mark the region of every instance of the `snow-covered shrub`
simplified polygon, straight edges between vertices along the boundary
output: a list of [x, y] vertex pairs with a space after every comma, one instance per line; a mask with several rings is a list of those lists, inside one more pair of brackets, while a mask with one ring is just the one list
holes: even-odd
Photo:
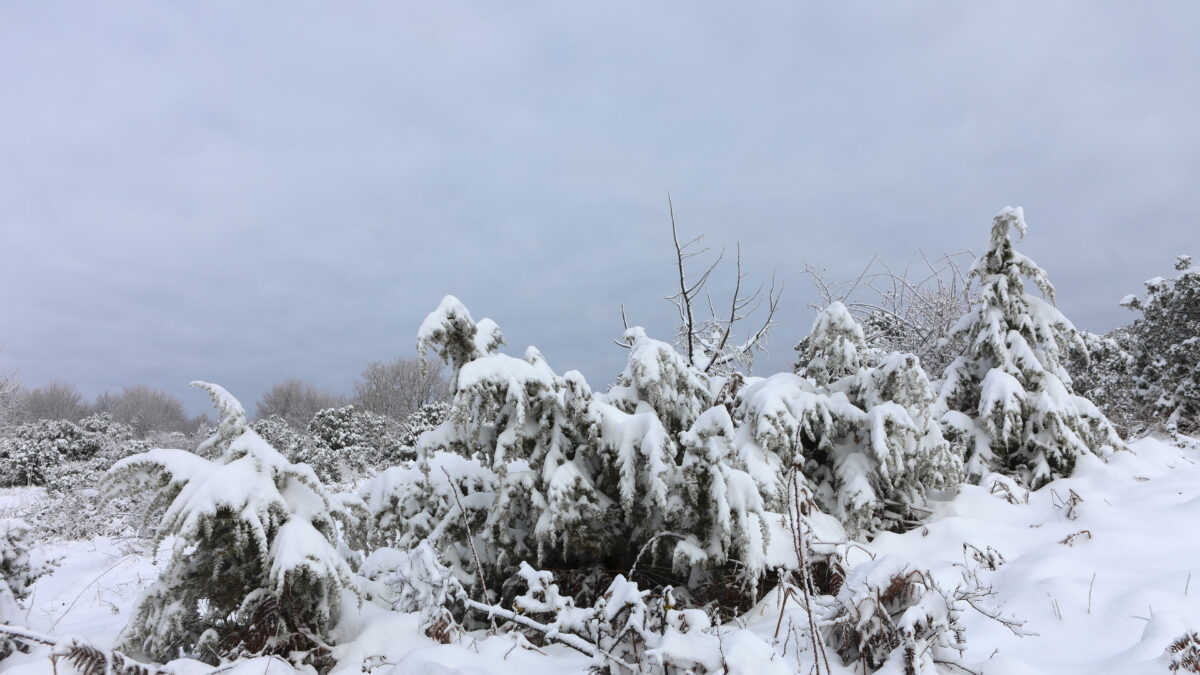
[[928, 573], [914, 568], [895, 555], [854, 566], [821, 619], [827, 639], [847, 665], [857, 663], [873, 672], [889, 664], [895, 672], [910, 675], [939, 674], [937, 663], [957, 663], [965, 644], [960, 620], [964, 603], [934, 583]]
[[84, 431], [101, 434], [114, 443], [133, 439], [134, 435], [131, 427], [115, 421], [109, 413], [101, 412], [83, 418], [79, 423], [79, 427]]
[[622, 341], [631, 348], [627, 364], [605, 397], [605, 401], [627, 413], [638, 413], [641, 406], [649, 406], [664, 428], [673, 435], [686, 430], [706, 410], [714, 403], [713, 381], [700, 370], [688, 364], [687, 360], [669, 344], [649, 338], [641, 327], [633, 327], [626, 331]]
[[[251, 427], [270, 445], [290, 461], [294, 463], [299, 463], [305, 460], [299, 459], [310, 453], [312, 447], [315, 443], [312, 437], [294, 427], [285, 419], [277, 415], [272, 415], [267, 417], [261, 417], [252, 423]], [[318, 476], [325, 480], [325, 478], [318, 469]]]
[[[956, 359], [946, 370], [939, 405], [949, 409], [944, 419], [949, 435], [963, 438], [968, 454], [966, 467], [968, 475], [976, 480], [992, 469], [1013, 474], [1035, 488], [1058, 476], [1069, 475], [1078, 456], [1085, 454], [1104, 456], [1124, 445], [1108, 420], [1092, 402], [1074, 394], [1065, 363], [1070, 349], [1087, 350], [1076, 328], [1053, 306], [1054, 290], [1045, 272], [1027, 257], [1014, 250], [1010, 229], [1023, 236], [1027, 230], [1021, 208], [1007, 207], [994, 218], [988, 252], [972, 266], [968, 277], [978, 288], [978, 301], [953, 329], [951, 336], [964, 338], [968, 345], [966, 354]], [[1023, 277], [1035, 283], [1046, 300], [1025, 292]]]
[[[24, 521], [11, 519], [0, 519], [0, 623], [7, 623], [19, 619], [17, 602], [28, 597], [35, 581], [41, 576], [49, 571], [49, 565], [43, 562], [33, 562], [30, 557], [33, 540], [31, 529]], [[0, 636], [0, 660], [4, 659], [18, 647], [12, 640]]]
[[698, 609], [675, 610], [676, 599], [669, 588], [657, 594], [642, 588], [618, 574], [591, 606], [577, 606], [574, 600], [560, 592], [551, 572], [537, 570], [523, 562], [517, 573], [528, 590], [513, 600], [514, 612], [498, 614], [534, 631], [535, 636], [559, 640], [592, 655], [596, 671], [618, 673], [773, 674], [790, 672], [782, 658], [767, 642], [747, 630], [725, 630], [713, 626], [709, 615]]
[[452, 571], [440, 562], [437, 553], [428, 541], [424, 541], [408, 551], [385, 547], [375, 550], [366, 558], [359, 572], [368, 585], [364, 590], [369, 592], [373, 600], [394, 611], [420, 613], [422, 629], [431, 637], [445, 643], [461, 635], [461, 628], [453, 615], [460, 613], [459, 600], [464, 590]]
[[85, 460], [97, 454], [103, 445], [104, 435], [89, 431], [70, 421], [45, 419], [19, 425], [11, 430], [0, 441], [0, 485], [46, 485], [48, 472], [62, 462]]
[[452, 395], [457, 386], [457, 375], [463, 365], [484, 355], [493, 353], [506, 342], [498, 326], [492, 319], [485, 318], [476, 323], [460, 300], [450, 294], [441, 300], [438, 307], [425, 318], [418, 330], [417, 343], [418, 352], [423, 359], [431, 349], [452, 369], [450, 385]]
[[874, 356], [865, 346], [863, 329], [841, 302], [833, 302], [818, 313], [808, 336], [794, 347], [799, 355], [794, 371], [811, 379], [819, 386], [824, 386], [843, 377], [856, 374], [864, 365], [863, 356]]
[[1073, 354], [1068, 365], [1074, 391], [1093, 402], [1125, 437], [1143, 432], [1153, 419], [1153, 403], [1145, 401], [1137, 385], [1137, 376], [1135, 339], [1129, 326], [1121, 326], [1102, 336], [1083, 331], [1082, 335], [1087, 348], [1086, 354]]
[[[449, 355], [455, 391], [448, 420], [420, 437], [415, 465], [390, 469], [363, 487], [361, 494], [375, 525], [374, 543], [407, 549], [427, 537], [464, 586], [478, 592], [473, 558], [477, 552], [490, 590], [510, 599], [515, 591], [515, 573], [522, 561], [568, 572], [573, 590], [589, 597], [603, 589], [615, 570], [629, 570], [642, 555], [641, 568], [695, 589], [719, 579], [751, 592], [764, 571], [765, 519], [756, 486], [730, 445], [732, 425], [725, 407], [706, 413], [713, 401], [708, 378], [690, 366], [667, 344], [649, 339], [640, 328], [627, 332], [631, 362], [608, 395], [595, 395], [578, 372], [557, 375], [535, 348], [528, 349], [522, 359], [493, 352], [500, 343], [499, 330], [487, 319], [475, 324], [462, 304], [449, 297], [424, 321], [419, 338], [423, 349]], [[682, 445], [679, 435], [695, 427]]]
[[487, 560], [492, 560], [493, 550], [483, 548], [484, 540], [479, 537], [495, 499], [497, 480], [496, 473], [481, 465], [478, 460], [447, 452], [436, 452], [418, 461], [415, 465], [389, 468], [364, 484], [359, 494], [365, 504], [369, 520], [366, 537], [367, 549], [387, 547], [409, 551], [427, 540], [461, 581], [472, 586], [477, 584], [467, 527], [473, 528], [477, 550]]
[[[720, 573], [722, 567], [734, 561], [752, 571], [764, 567], [763, 555], [766, 545], [764, 500], [755, 481], [743, 467], [734, 447], [735, 431], [728, 410], [723, 406], [714, 406], [702, 414], [689, 430], [681, 435], [683, 457], [679, 467], [682, 490], [675, 490], [676, 499], [672, 502], [676, 511], [670, 519], [680, 533], [673, 552], [673, 566], [678, 569], [691, 569], [694, 577], [706, 572], [717, 585], [727, 587], [742, 585], [734, 590], [743, 597], [752, 596], [754, 591], [750, 586], [759, 580], [758, 574]], [[689, 587], [696, 587], [704, 578], [689, 579]]]
[[1139, 397], [1156, 412], [1155, 424], [1171, 431], [1190, 433], [1200, 429], [1200, 267], [1194, 265], [1190, 256], [1182, 255], [1177, 258], [1175, 268], [1176, 274], [1170, 278], [1157, 277], [1146, 282], [1146, 298], [1127, 296], [1121, 304], [1143, 314], [1129, 329], [1133, 339], [1134, 368]]
[[242, 405], [218, 385], [195, 382], [209, 393], [220, 415], [218, 432], [207, 442], [220, 453], [214, 461], [182, 450], [156, 449], [121, 460], [109, 471], [104, 484], [110, 494], [127, 494], [149, 490], [155, 494], [148, 515], [163, 510], [156, 544], [174, 535], [173, 555], [166, 568], [141, 598], [121, 638], [127, 651], [165, 662], [186, 653], [210, 663], [218, 656], [271, 652], [324, 669], [329, 665], [324, 641], [345, 590], [355, 588], [348, 565], [337, 550], [338, 533], [331, 511], [334, 501], [309, 466], [291, 464], [250, 428]]
[[22, 600], [28, 597], [34, 583], [38, 578], [49, 571], [49, 565], [31, 562], [30, 551], [34, 543], [33, 532], [25, 521], [13, 519], [0, 519], [0, 595], [6, 591], [16, 600]]
[[312, 444], [302, 444], [295, 460], [312, 465], [319, 475], [335, 482], [347, 482], [388, 465], [396, 455], [398, 442], [388, 431], [387, 419], [368, 410], [349, 405], [339, 408], [331, 408], [318, 411], [308, 423], [306, 433], [312, 440]]
[[0, 487], [6, 487], [22, 485], [43, 485], [46, 480], [46, 473], [50, 467], [60, 462], [61, 458], [57, 452], [45, 453], [35, 444], [16, 436], [0, 436]]
[[353, 404], [339, 408], [331, 408], [318, 411], [308, 423], [306, 432], [319, 443], [335, 451], [345, 451], [352, 448], [373, 448], [377, 445], [385, 427], [385, 421], [381, 416], [364, 409], [356, 408]]
[[929, 490], [953, 488], [961, 478], [961, 458], [946, 440], [929, 409], [936, 396], [915, 355], [893, 354], [878, 358], [878, 367], [865, 368], [858, 354], [863, 347], [861, 329], [841, 304], [836, 302], [817, 316], [811, 335], [800, 344], [801, 360], [796, 369], [807, 376], [780, 374], [748, 384], [739, 394], [736, 418], [746, 432], [741, 454], [754, 469], [772, 508], [779, 508], [780, 482], [789, 467], [798, 466], [820, 509], [840, 519], [851, 533], [869, 532], [882, 528], [903, 529], [914, 517], [909, 507], [922, 505]]
[[46, 490], [48, 499], [39, 502], [29, 516], [39, 537], [44, 539], [87, 540], [99, 536], [150, 536], [150, 529], [143, 516], [149, 499], [147, 494], [135, 493], [106, 499], [99, 487], [107, 471], [119, 460], [150, 449], [147, 442], [128, 438], [119, 430], [114, 430], [117, 438], [105, 437], [101, 451], [88, 459], [66, 462], [51, 467], [47, 472]]
[[424, 404], [408, 416], [402, 423], [394, 454], [390, 459], [394, 463], [416, 459], [416, 446], [422, 434], [437, 428], [448, 418], [450, 411], [450, 404], [446, 401], [438, 400]]

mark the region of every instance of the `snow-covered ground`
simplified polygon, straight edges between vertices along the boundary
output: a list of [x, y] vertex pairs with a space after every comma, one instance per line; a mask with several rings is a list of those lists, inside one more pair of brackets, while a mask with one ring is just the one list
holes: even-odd
[[[1186, 632], [1200, 630], [1200, 449], [1177, 447], [1158, 439], [1141, 439], [1106, 463], [1093, 458], [1082, 459], [1071, 478], [1061, 479], [1030, 495], [1017, 488], [1014, 501], [984, 486], [965, 486], [954, 498], [936, 503], [926, 526], [901, 535], [884, 533], [862, 549], [851, 549], [851, 564], [886, 555], [898, 555], [916, 568], [928, 569], [937, 581], [951, 587], [960, 581], [965, 544], [999, 552], [1006, 561], [995, 570], [981, 569], [979, 581], [994, 588], [993, 604], [1025, 622], [1024, 630], [1035, 635], [1019, 637], [999, 623], [973, 611], [964, 614], [967, 664], [975, 671], [1002, 674], [1118, 674], [1166, 672], [1165, 648]], [[421, 633], [416, 615], [397, 614], [366, 603], [360, 609], [351, 601], [334, 633], [339, 673], [568, 673], [585, 671], [589, 659], [561, 645], [529, 650], [507, 635], [470, 634], [458, 644], [440, 645]], [[23, 616], [26, 627], [59, 636], [78, 635], [99, 646], [110, 646], [123, 626], [138, 595], [157, 573], [155, 557], [135, 542], [103, 538], [86, 542], [44, 542], [35, 553], [59, 561], [57, 569], [39, 580]], [[782, 633], [772, 663], [741, 663], [741, 672], [809, 672], [812, 655]], [[742, 619], [745, 627], [771, 642], [779, 619], [779, 600], [773, 593]], [[46, 648], [0, 661], [0, 672], [48, 675], [53, 672]], [[0, 516], [18, 514], [29, 501], [45, 498], [39, 489], [0, 490]], [[286, 673], [292, 670], [279, 660], [256, 659], [224, 673]], [[205, 672], [209, 669], [195, 662], [174, 662], [179, 673]], [[802, 612], [791, 602], [782, 621], [802, 625]], [[834, 672], [857, 672], [840, 666], [831, 650]]]

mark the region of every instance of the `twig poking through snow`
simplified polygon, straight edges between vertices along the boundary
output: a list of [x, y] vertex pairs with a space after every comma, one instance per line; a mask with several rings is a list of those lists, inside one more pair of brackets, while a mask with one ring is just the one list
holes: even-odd
[[653, 545], [659, 539], [666, 536], [673, 536], [684, 540], [685, 536], [671, 531], [667, 531], [657, 534], [644, 544], [636, 557], [634, 562], [629, 571], [628, 578], [632, 580], [633, 576], [642, 557]]
[[489, 601], [489, 595], [487, 590], [480, 560], [477, 553], [474, 543], [473, 534], [469, 523], [469, 519], [463, 507], [458, 494], [458, 489], [445, 467], [441, 468], [449, 483], [456, 502], [460, 510], [467, 533], [470, 546], [474, 559], [475, 564], [481, 587], [481, 592], [484, 602]]
[[1090, 615], [1092, 604], [1092, 595], [1094, 584], [1096, 577], [1096, 573], [1094, 573], [1089, 586], [1088, 605], [1088, 609], [1087, 611]]

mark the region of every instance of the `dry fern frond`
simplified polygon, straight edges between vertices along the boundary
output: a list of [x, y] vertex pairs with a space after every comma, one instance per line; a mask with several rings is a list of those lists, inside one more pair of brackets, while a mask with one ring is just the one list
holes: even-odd
[[1169, 668], [1172, 673], [1184, 672], [1200, 674], [1200, 633], [1192, 632], [1184, 635], [1168, 647], [1168, 653], [1172, 655]]
[[63, 652], [56, 653], [52, 658], [55, 662], [55, 668], [57, 672], [57, 658], [64, 658], [78, 675], [166, 675], [167, 671], [154, 666], [145, 665], [131, 660], [127, 661], [123, 655], [117, 652], [103, 651], [91, 645], [75, 642]]
[[1002, 554], [991, 546], [989, 545], [983, 550], [969, 543], [963, 543], [964, 565], [966, 562], [966, 557], [968, 553], [978, 566], [985, 567], [990, 571], [994, 571], [1006, 562]]
[[1078, 532], [1070, 534], [1058, 543], [1070, 546], [1072, 546], [1085, 534], [1089, 540], [1094, 537], [1088, 528]]

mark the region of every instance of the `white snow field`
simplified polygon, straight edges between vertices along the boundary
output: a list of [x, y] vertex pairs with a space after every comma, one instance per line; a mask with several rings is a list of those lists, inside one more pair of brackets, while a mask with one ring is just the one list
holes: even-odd
[[[951, 498], [933, 499], [927, 525], [903, 534], [884, 533], [850, 553], [850, 565], [889, 555], [914, 568], [928, 569], [937, 582], [951, 588], [960, 581], [968, 545], [997, 551], [1006, 561], [993, 570], [978, 568], [979, 581], [995, 590], [989, 604], [1024, 622], [1023, 637], [977, 611], [964, 612], [965, 662], [974, 672], [1004, 675], [1168, 673], [1167, 646], [1187, 632], [1200, 630], [1200, 446], [1182, 447], [1150, 437], [1130, 444], [1130, 452], [1118, 452], [1106, 463], [1092, 456], [1081, 458], [1073, 474], [1028, 495], [1018, 487], [1012, 500], [986, 476], [981, 486], [965, 486]], [[456, 644], [441, 645], [421, 633], [418, 615], [394, 613], [366, 601], [358, 608], [351, 598], [332, 635], [339, 664], [333, 672], [407, 675], [576, 673], [588, 670], [590, 658], [558, 644], [535, 648], [512, 634], [469, 633]], [[91, 541], [41, 541], [35, 554], [60, 561], [52, 573], [41, 578], [22, 610], [24, 627], [59, 637], [78, 636], [100, 647], [112, 646], [142, 589], [147, 587], [168, 555], [170, 541], [161, 546], [156, 560], [137, 542], [102, 538]], [[730, 625], [724, 645], [728, 673], [809, 673], [812, 668], [812, 646], [788, 628], [808, 625], [798, 604], [789, 601], [780, 622], [779, 597], [773, 592], [741, 619], [742, 627]], [[0, 663], [0, 672], [33, 675], [53, 674], [49, 646], [14, 655]], [[240, 675], [296, 672], [280, 659], [259, 658], [220, 668], [221, 672]], [[39, 489], [0, 490], [0, 517], [19, 516], [24, 505], [45, 497]], [[212, 672], [210, 665], [181, 659], [168, 665], [179, 674]], [[746, 642], [743, 627], [775, 646], [772, 654]], [[776, 530], [771, 556], [790, 555], [783, 530]], [[833, 673], [862, 672], [861, 668], [842, 666], [835, 651], [827, 650]], [[889, 662], [879, 673], [904, 673], [902, 664]], [[58, 675], [71, 671], [60, 661]]]

